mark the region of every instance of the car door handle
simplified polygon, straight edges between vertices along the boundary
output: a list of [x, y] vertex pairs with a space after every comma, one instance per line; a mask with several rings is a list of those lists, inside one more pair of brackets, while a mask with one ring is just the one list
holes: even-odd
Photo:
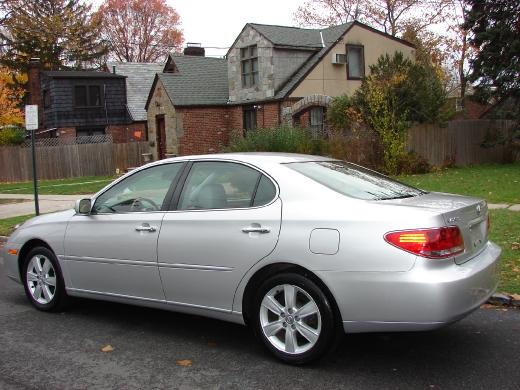
[[242, 232], [247, 233], [254, 233], [252, 232], [258, 233], [265, 234], [270, 232], [270, 228], [266, 227], [259, 227], [249, 226], [251, 227], [246, 227], [242, 228]]
[[158, 229], [154, 226], [150, 226], [150, 225], [146, 223], [147, 224], [143, 224], [135, 228], [136, 231], [141, 232], [154, 232]]

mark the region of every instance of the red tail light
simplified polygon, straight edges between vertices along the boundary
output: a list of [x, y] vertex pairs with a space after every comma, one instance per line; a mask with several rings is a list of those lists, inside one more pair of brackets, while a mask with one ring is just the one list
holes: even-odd
[[387, 242], [401, 249], [420, 256], [429, 258], [438, 259], [450, 257], [464, 252], [464, 242], [459, 228], [455, 226], [439, 228], [410, 230], [390, 232], [383, 236]]

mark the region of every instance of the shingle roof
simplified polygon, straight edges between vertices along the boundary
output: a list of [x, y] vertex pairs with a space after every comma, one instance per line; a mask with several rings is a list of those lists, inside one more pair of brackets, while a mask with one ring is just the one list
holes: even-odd
[[158, 77], [161, 81], [168, 95], [175, 106], [218, 105], [226, 105], [229, 97], [228, 86], [227, 62], [225, 59], [194, 56], [171, 56], [178, 70], [176, 73], [159, 73]]
[[283, 98], [293, 90], [301, 80], [305, 78], [308, 73], [329, 51], [335, 44], [345, 33], [352, 25], [355, 22], [352, 22], [320, 30], [313, 30], [320, 38], [320, 42], [321, 44], [321, 35], [325, 46], [320, 45], [321, 50], [312, 55], [289, 79], [275, 94], [275, 99]]
[[145, 107], [148, 95], [156, 74], [162, 72], [165, 63], [131, 63], [111, 62], [107, 64], [109, 70], [113, 71], [114, 65], [116, 74], [126, 76], [127, 102], [128, 109], [133, 120], [136, 121], [143, 121], [147, 119], [147, 115]]
[[96, 71], [86, 71], [78, 70], [74, 71], [60, 70], [58, 71], [47, 71], [41, 72], [45, 75], [52, 78], [124, 78], [124, 76], [110, 73], [106, 72]]
[[320, 48], [322, 47], [322, 43], [320, 35], [320, 30], [316, 29], [308, 29], [293, 27], [250, 23], [251, 26], [275, 45], [282, 46], [297, 47]]

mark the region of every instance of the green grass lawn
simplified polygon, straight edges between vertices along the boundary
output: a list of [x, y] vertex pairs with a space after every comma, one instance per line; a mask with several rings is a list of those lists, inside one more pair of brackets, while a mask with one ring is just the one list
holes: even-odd
[[470, 167], [458, 168], [452, 168], [433, 173], [414, 175], [399, 176], [397, 179], [413, 186], [429, 191], [433, 191], [453, 193], [473, 196], [486, 199], [490, 203], [520, 203], [520, 164], [493, 165], [482, 165]]
[[[54, 180], [42, 180], [38, 182], [39, 194], [47, 194], [54, 195], [58, 194], [62, 195], [87, 194], [95, 193], [109, 183], [114, 180], [114, 177], [106, 176], [88, 176], [88, 177]], [[32, 182], [22, 182], [20, 183], [0, 183], [0, 193], [11, 194], [33, 194], [33, 186]]]
[[516, 294], [520, 294], [520, 212], [504, 210], [491, 210], [491, 224], [490, 239], [502, 248], [502, 259], [500, 269], [500, 280], [499, 291]]
[[6, 236], [10, 235], [16, 225], [25, 221], [33, 217], [33, 215], [24, 215], [26, 216], [21, 216], [3, 219], [0, 219], [0, 235], [2, 236]]

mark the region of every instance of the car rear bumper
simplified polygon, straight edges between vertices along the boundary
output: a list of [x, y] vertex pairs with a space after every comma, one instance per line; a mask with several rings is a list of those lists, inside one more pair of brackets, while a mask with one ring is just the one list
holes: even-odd
[[342, 318], [345, 332], [349, 333], [362, 332], [411, 331], [435, 329], [461, 319], [484, 303], [495, 291], [498, 283], [497, 268], [501, 249], [490, 241], [481, 252], [470, 260], [458, 266], [452, 260], [436, 263], [431, 260], [418, 258], [415, 266], [409, 272], [316, 272], [330, 289], [336, 299]]

